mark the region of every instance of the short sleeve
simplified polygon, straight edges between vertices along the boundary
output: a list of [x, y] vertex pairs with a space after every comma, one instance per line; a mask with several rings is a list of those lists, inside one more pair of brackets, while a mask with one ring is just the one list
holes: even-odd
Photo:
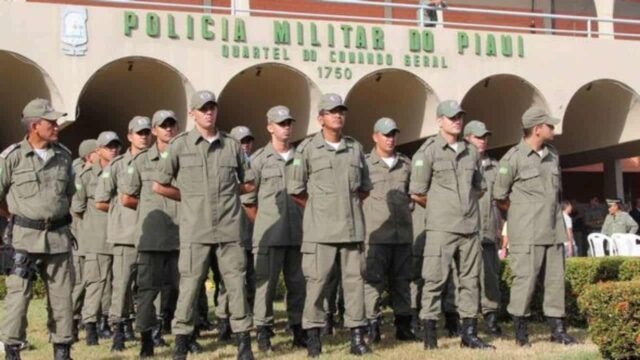
[[83, 177], [79, 174], [75, 176], [74, 186], [75, 188], [75, 193], [72, 198], [71, 207], [71, 212], [81, 214], [86, 211], [87, 199], [86, 185], [83, 180]]
[[140, 172], [139, 170], [141, 166], [135, 159], [128, 167], [124, 175], [119, 182], [119, 187], [121, 192], [130, 196], [139, 197], [142, 184]]
[[114, 168], [114, 164], [110, 164], [105, 167], [100, 176], [98, 180], [95, 194], [94, 198], [96, 202], [110, 202], [111, 198], [115, 195], [116, 187], [115, 179], [113, 174]]
[[427, 156], [426, 151], [417, 151], [412, 160], [412, 167], [409, 192], [412, 194], [425, 195], [429, 189], [432, 172], [432, 162], [429, 156]]
[[295, 151], [292, 161], [286, 165], [287, 187], [287, 192], [292, 195], [298, 195], [304, 193], [306, 190], [306, 186], [308, 178], [308, 167], [305, 155], [303, 151]]
[[161, 154], [160, 152], [160, 158], [158, 162], [158, 167], [156, 173], [154, 177], [155, 181], [161, 184], [166, 185], [170, 185], [175, 177], [179, 169], [179, 163], [178, 159], [177, 146], [175, 142], [169, 144]]
[[515, 176], [515, 172], [516, 170], [514, 164], [507, 158], [503, 157], [499, 163], [495, 184], [494, 183], [493, 195], [496, 200], [505, 200], [509, 197]]

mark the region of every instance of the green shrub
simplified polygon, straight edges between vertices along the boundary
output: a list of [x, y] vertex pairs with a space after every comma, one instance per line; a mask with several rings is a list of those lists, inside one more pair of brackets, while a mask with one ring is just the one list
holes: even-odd
[[[33, 298], [39, 299], [40, 298], [44, 298], [46, 291], [44, 284], [41, 278], [39, 276], [35, 282], [34, 282], [32, 290], [33, 294]], [[5, 297], [7, 292], [6, 285], [5, 281], [6, 277], [0, 275], [0, 300], [3, 300]]]
[[624, 261], [619, 270], [619, 280], [621, 281], [640, 280], [640, 257], [633, 258], [628, 258]]
[[637, 359], [640, 352], [640, 303], [640, 281], [630, 281], [628, 282], [611, 282], [588, 286], [584, 290], [578, 300], [580, 307], [587, 314], [589, 325], [589, 333], [593, 342], [598, 345], [604, 359]]

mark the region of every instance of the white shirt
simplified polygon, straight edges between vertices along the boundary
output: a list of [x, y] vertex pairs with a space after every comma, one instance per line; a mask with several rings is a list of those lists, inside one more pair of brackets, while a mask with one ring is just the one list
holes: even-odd
[[395, 156], [389, 157], [381, 157], [382, 160], [387, 164], [389, 168], [393, 168], [394, 164], [395, 165], [397, 158], [397, 156], [393, 155]]
[[41, 149], [37, 149], [33, 148], [34, 152], [44, 161], [48, 160], [47, 159], [47, 153], [48, 149], [46, 148]]
[[544, 153], [544, 149], [540, 149], [542, 150], [537, 151], [538, 155], [542, 158]]
[[293, 151], [291, 150], [293, 149], [289, 149], [288, 151], [283, 153], [279, 153], [281, 157], [285, 160], [286, 163], [291, 156]]
[[457, 153], [458, 149], [458, 143], [456, 142], [457, 143], [449, 144], [447, 145]]
[[[209, 142], [210, 144], [219, 139], [219, 132], [217, 132], [215, 136], [211, 138], [205, 138], [205, 140]], [[204, 136], [202, 137], [204, 138]]]
[[337, 150], [340, 144], [340, 142], [334, 143], [335, 142], [330, 142], [326, 140], [325, 141], [326, 143], [334, 149]]
[[565, 225], [568, 230], [571, 230], [572, 228], [572, 220], [570, 216], [563, 212], [563, 217], [565, 224]]

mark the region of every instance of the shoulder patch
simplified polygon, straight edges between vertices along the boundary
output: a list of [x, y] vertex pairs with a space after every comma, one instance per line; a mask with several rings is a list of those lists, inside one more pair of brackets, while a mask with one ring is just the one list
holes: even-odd
[[20, 147], [20, 143], [15, 143], [6, 148], [1, 154], [0, 152], [0, 157], [5, 158], [11, 153], [16, 150]]
[[503, 166], [501, 166], [498, 171], [500, 175], [501, 174], [504, 175], [508, 173], [509, 169], [507, 167]]

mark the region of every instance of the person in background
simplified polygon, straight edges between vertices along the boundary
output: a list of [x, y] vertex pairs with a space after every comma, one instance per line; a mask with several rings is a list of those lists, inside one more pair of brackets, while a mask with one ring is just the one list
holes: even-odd
[[561, 202], [562, 213], [567, 233], [567, 240], [565, 243], [565, 257], [572, 257], [576, 252], [576, 247], [574, 238], [573, 233], [573, 224], [572, 219], [570, 215], [573, 209], [571, 202], [565, 200]]

